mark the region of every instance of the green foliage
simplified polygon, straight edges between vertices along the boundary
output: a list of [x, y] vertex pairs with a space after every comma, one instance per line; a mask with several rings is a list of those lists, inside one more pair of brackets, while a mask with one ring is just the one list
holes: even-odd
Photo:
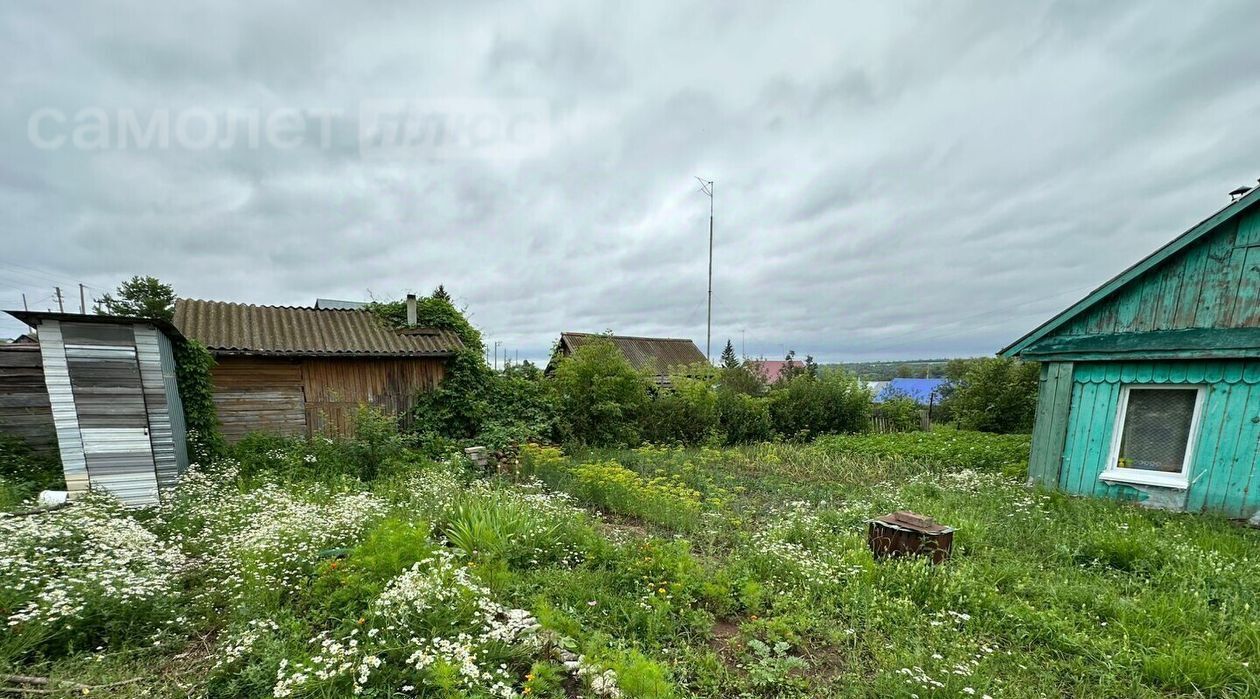
[[558, 427], [563, 440], [584, 444], [606, 446], [638, 444], [640, 437], [639, 423], [649, 406], [649, 380], [646, 375], [635, 370], [610, 340], [599, 338], [585, 343], [572, 354], [558, 361], [551, 382], [558, 410], [562, 418]]
[[213, 397], [214, 387], [211, 373], [216, 361], [207, 348], [195, 340], [173, 343], [178, 391], [183, 407], [190, 458], [194, 461], [207, 461], [223, 451], [225, 447], [219, 428], [219, 423]]
[[122, 282], [113, 294], [107, 293], [98, 300], [98, 313], [103, 314], [171, 321], [174, 317], [175, 295], [173, 287], [152, 276], [134, 276], [129, 280]]
[[767, 388], [760, 373], [755, 367], [755, 362], [745, 361], [734, 367], [721, 367], [718, 373], [718, 384], [725, 391], [752, 396], [759, 396], [765, 393]]
[[735, 353], [732, 342], [729, 338], [721, 354], [720, 361], [720, 366], [725, 369], [732, 369], [740, 367], [740, 362]]
[[[480, 333], [455, 306], [443, 287], [439, 287], [441, 294], [417, 299], [417, 327], [444, 329], [455, 332], [465, 347], [446, 362], [445, 376], [436, 389], [418, 395], [413, 411], [413, 428], [422, 439], [443, 438], [457, 440], [469, 439], [479, 434], [488, 413], [487, 395], [493, 372], [484, 361], [484, 343]], [[406, 301], [369, 303], [368, 308], [390, 327], [401, 328], [406, 327]]]
[[670, 386], [662, 388], [650, 403], [644, 417], [643, 437], [649, 442], [696, 445], [712, 441], [717, 434], [719, 420], [717, 395], [712, 386], [715, 379], [715, 370], [706, 364], [677, 370], [671, 377]]
[[769, 396], [771, 422], [776, 432], [788, 438], [808, 439], [818, 435], [860, 432], [869, 429], [870, 395], [860, 381], [843, 370], [830, 370], [814, 376], [804, 371], [776, 384]]
[[727, 389], [724, 384], [717, 392], [716, 406], [720, 431], [729, 445], [754, 443], [771, 439], [773, 435], [768, 400]]
[[493, 448], [540, 439], [549, 439], [555, 432], [558, 419], [553, 394], [548, 386], [541, 370], [530, 362], [526, 361], [521, 364], [508, 364], [501, 373], [492, 376], [487, 389], [487, 415], [483, 422], [478, 438], [481, 443]]
[[878, 413], [889, 421], [896, 431], [903, 432], [916, 430], [920, 428], [920, 414], [921, 408], [914, 399], [903, 395], [895, 395], [885, 399], [877, 408]]
[[1035, 415], [1039, 377], [1039, 364], [1011, 358], [1000, 357], [950, 361], [945, 371], [951, 382], [942, 406], [961, 428], [989, 432], [1007, 433], [1031, 431]]
[[911, 432], [899, 434], [830, 436], [816, 441], [816, 448], [830, 454], [846, 454], [855, 456], [902, 459], [946, 468], [996, 471], [1014, 465], [1013, 472], [1025, 472], [1030, 449], [1030, 437], [1020, 434], [1006, 435], [948, 430], [928, 432]]
[[249, 480], [265, 479], [292, 482], [312, 479], [333, 480], [351, 478], [361, 481], [370, 481], [397, 463], [412, 458], [409, 448], [414, 439], [399, 432], [396, 418], [370, 406], [360, 406], [354, 417], [354, 434], [349, 437], [320, 437], [313, 440], [280, 436], [264, 432], [250, 433], [225, 451], [239, 466], [241, 475]]
[[51, 453], [37, 454], [24, 442], [13, 436], [0, 434], [0, 510], [13, 505], [46, 489], [64, 489], [64, 475], [58, 458]]

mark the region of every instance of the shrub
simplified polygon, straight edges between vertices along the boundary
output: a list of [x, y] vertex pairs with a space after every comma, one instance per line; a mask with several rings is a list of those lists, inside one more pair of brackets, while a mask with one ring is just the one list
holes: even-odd
[[920, 414], [922, 409], [914, 399], [903, 395], [895, 395], [884, 400], [876, 409], [878, 414], [888, 420], [894, 430], [900, 432], [914, 431], [920, 428]]
[[650, 403], [644, 418], [643, 436], [650, 442], [696, 445], [711, 441], [718, 429], [717, 396], [710, 383], [712, 371], [698, 370], [690, 373], [704, 378], [693, 378], [680, 373], [671, 377], [671, 385], [661, 390]]
[[527, 361], [519, 365], [509, 364], [502, 373], [492, 377], [487, 387], [487, 413], [478, 436], [480, 442], [494, 449], [511, 444], [520, 444], [533, 439], [551, 439], [556, 432], [557, 416], [553, 393], [549, 390], [541, 369]]
[[177, 387], [183, 409], [187, 432], [186, 439], [190, 458], [194, 461], [208, 462], [223, 452], [225, 445], [219, 430], [219, 423], [213, 397], [214, 390], [211, 372], [215, 364], [214, 358], [205, 346], [194, 340], [175, 343], [173, 348], [176, 364]]
[[942, 407], [961, 428], [989, 432], [1006, 433], [1031, 431], [1035, 416], [1039, 378], [1039, 364], [1003, 357], [951, 361], [945, 370], [950, 381]]
[[767, 400], [729, 390], [724, 387], [717, 391], [716, 404], [719, 427], [727, 445], [743, 444], [766, 441], [772, 437], [771, 419]]
[[598, 338], [584, 344], [571, 355], [560, 360], [555, 369], [552, 381], [557, 407], [561, 416], [559, 432], [562, 439], [588, 445], [603, 446], [634, 445], [640, 441], [639, 424], [649, 404], [649, 381], [646, 375], [635, 370], [610, 340]]
[[862, 432], [869, 428], [870, 394], [856, 377], [842, 370], [822, 371], [817, 377], [808, 373], [801, 373], [788, 380], [778, 383], [769, 396], [771, 421], [775, 431], [786, 438], [806, 439], [825, 434]]

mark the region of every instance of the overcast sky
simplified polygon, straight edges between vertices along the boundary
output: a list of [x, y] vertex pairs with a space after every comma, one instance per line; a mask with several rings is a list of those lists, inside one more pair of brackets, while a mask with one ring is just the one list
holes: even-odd
[[[498, 3], [288, 3], [215, 1], [193, 11], [191, 3], [3, 3], [0, 24], [0, 307], [48, 307], [59, 283], [77, 310], [79, 281], [94, 295], [135, 273], [159, 276], [185, 297], [308, 306], [317, 298], [391, 298], [444, 283], [488, 338], [524, 358], [543, 358], [561, 330], [691, 337], [704, 349], [709, 203], [693, 176], [716, 180], [713, 353], [730, 337], [751, 356], [779, 357], [790, 347], [824, 361], [990, 354], [1229, 201], [1226, 192], [1260, 178], [1260, 3], [983, 2], [843, 3]], [[0, 338], [23, 330], [6, 315]]]

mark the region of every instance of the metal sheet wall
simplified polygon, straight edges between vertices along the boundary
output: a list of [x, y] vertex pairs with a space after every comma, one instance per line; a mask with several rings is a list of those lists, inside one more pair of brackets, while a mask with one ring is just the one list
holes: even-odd
[[88, 471], [79, 427], [78, 418], [59, 321], [49, 320], [40, 324], [39, 333], [45, 382], [47, 387], [67, 489], [71, 493], [88, 491], [89, 487]]
[[[160, 359], [162, 378], [170, 422], [176, 462], [176, 475], [184, 474], [190, 462], [187, 446], [185, 416], [178, 388], [176, 363], [172, 343], [166, 335], [152, 328], [157, 339]], [[161, 474], [159, 473], [160, 486], [167, 487], [161, 481]]]

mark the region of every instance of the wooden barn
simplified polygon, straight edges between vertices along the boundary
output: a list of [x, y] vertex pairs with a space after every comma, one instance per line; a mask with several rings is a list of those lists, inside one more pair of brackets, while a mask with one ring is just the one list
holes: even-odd
[[554, 353], [546, 369], [547, 374], [553, 372], [557, 360], [571, 355], [577, 348], [594, 339], [606, 339], [611, 341], [635, 369], [652, 374], [659, 385], [669, 385], [671, 372], [696, 363], [707, 363], [706, 357], [691, 340], [679, 338], [661, 338], [626, 336], [590, 333], [562, 332]]
[[[451, 331], [413, 327], [397, 330], [387, 327], [372, 313], [363, 309], [284, 307], [182, 299], [177, 302], [174, 323], [188, 337], [204, 344], [218, 361], [213, 373], [216, 406], [224, 437], [231, 443], [256, 430], [291, 436], [333, 435], [342, 437], [352, 433], [354, 414], [362, 403], [407, 417], [418, 393], [433, 389], [444, 377], [445, 361], [464, 346]], [[414, 327], [414, 298], [408, 315]]]
[[1135, 500], [1166, 509], [1215, 512], [1234, 517], [1254, 517], [1260, 508], [1260, 249], [1260, 189], [1256, 187], [1000, 352], [1004, 355], [1042, 362], [1040, 391], [1030, 464], [1030, 479], [1075, 494]]
[[[9, 415], [1, 428], [16, 427], [19, 435], [38, 448], [43, 423], [51, 427], [65, 476], [67, 490], [72, 494], [92, 489], [108, 491], [130, 506], [156, 505], [160, 490], [173, 486], [188, 465], [183, 409], [177, 386], [173, 343], [184, 341], [176, 329], [164, 321], [97, 315], [10, 311], [11, 315], [37, 329], [39, 373], [32, 372], [31, 350], [9, 347], [0, 363], [0, 384], [21, 388], [10, 395], [29, 408], [29, 421], [14, 423]], [[36, 400], [35, 381], [42, 383], [47, 401]]]

